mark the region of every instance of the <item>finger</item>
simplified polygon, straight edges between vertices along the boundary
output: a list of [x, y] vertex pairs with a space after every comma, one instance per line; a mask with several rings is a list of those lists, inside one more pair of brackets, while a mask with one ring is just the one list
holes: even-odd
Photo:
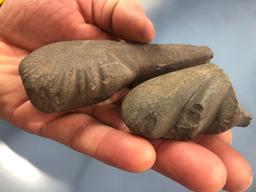
[[61, 112], [55, 113], [49, 114], [51, 113], [44, 113], [40, 111], [39, 111], [32, 105], [30, 101], [26, 100], [25, 102], [21, 103], [19, 103], [19, 106], [16, 106], [10, 109], [14, 108], [13, 112], [9, 115], [10, 117], [8, 120], [16, 126], [34, 134], [39, 134], [40, 129], [48, 122], [59, 117], [63, 115], [63, 113]]
[[232, 143], [232, 137], [233, 139], [231, 130], [227, 130], [229, 131], [226, 131], [222, 133], [214, 135], [211, 136], [214, 137], [215, 137], [221, 141], [229, 145], [233, 144]]
[[161, 144], [158, 142], [154, 144], [159, 147], [157, 147], [157, 158], [155, 166], [155, 169], [159, 172], [176, 181], [180, 183], [193, 191], [201, 191], [214, 192], [218, 191], [224, 187], [226, 180], [226, 170], [224, 165], [220, 159], [212, 152], [197, 144], [190, 142], [165, 141]]
[[104, 101], [97, 104], [95, 105], [103, 105], [115, 103], [118, 103], [128, 94], [129, 90], [128, 88], [123, 88], [121, 89], [115, 93], [108, 99]]
[[246, 191], [251, 184], [252, 180], [252, 173], [251, 168], [248, 162], [236, 151], [227, 144], [222, 142], [218, 139], [214, 137], [208, 136], [203, 136], [198, 143], [203, 146], [207, 148], [219, 156], [219, 157], [223, 162], [224, 163], [227, 170], [227, 181], [225, 187], [226, 190], [231, 191]]
[[150, 143], [140, 137], [136, 137], [122, 131], [117, 130], [110, 127], [101, 123], [87, 115], [86, 114], [75, 114], [71, 114], [64, 116], [49, 123], [41, 129], [41, 135], [47, 137], [51, 138], [55, 140], [71, 147], [76, 150], [89, 155], [102, 161], [113, 166], [129, 171], [138, 172], [144, 171], [150, 168], [153, 164], [155, 160], [155, 153], [154, 149]]
[[131, 41], [146, 42], [146, 43], [151, 41], [154, 37], [154, 28], [152, 23], [147, 17], [140, 6], [137, 0], [132, 0], [128, 1], [124, 0], [121, 0], [119, 4], [116, 6], [116, 10], [113, 15], [113, 32], [118, 36], [125, 40]]
[[88, 24], [84, 23], [80, 23], [72, 29], [71, 27], [70, 33], [67, 33], [67, 35], [63, 36], [62, 39], [57, 39], [60, 40], [87, 40], [94, 39], [99, 40], [106, 39], [113, 40], [114, 38], [99, 28], [93, 25]]
[[94, 117], [102, 122], [115, 128], [126, 132], [131, 132], [125, 124], [121, 116], [120, 107], [111, 104], [111, 105], [98, 106], [94, 108], [92, 112], [92, 116], [94, 116]]
[[121, 102], [122, 99], [129, 93], [130, 89], [126, 88], [122, 88], [122, 89], [114, 94], [110, 99], [111, 99], [111, 103], [116, 103]]
[[[96, 24], [98, 26], [120, 38], [128, 41], [149, 42], [153, 39], [154, 35], [154, 30], [153, 25], [143, 11], [137, 0], [103, 0], [105, 1], [98, 0], [92, 1], [78, 0], [80, 6], [83, 14], [86, 21], [92, 24]], [[93, 6], [88, 6], [89, 3]]]
[[[216, 138], [225, 143], [229, 145], [233, 144], [232, 143], [232, 134], [231, 130], [230, 130], [223, 132], [223, 133], [211, 135], [205, 135], [209, 138]], [[203, 133], [202, 135], [200, 135], [193, 139], [193, 142], [194, 140], [197, 144], [204, 135]]]

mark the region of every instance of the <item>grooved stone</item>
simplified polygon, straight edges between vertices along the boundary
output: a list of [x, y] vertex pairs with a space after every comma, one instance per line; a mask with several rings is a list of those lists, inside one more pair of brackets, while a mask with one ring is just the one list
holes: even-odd
[[230, 81], [223, 71], [213, 64], [208, 64], [213, 55], [209, 47], [177, 44], [158, 45], [154, 44], [140, 44], [109, 41], [83, 40], [81, 41], [70, 41], [54, 43], [41, 47], [30, 54], [21, 62], [19, 70], [28, 97], [36, 108], [44, 112], [49, 112], [65, 111], [98, 103], [107, 99], [120, 89], [127, 86], [136, 86], [124, 99], [121, 109], [123, 119], [132, 132], [150, 138], [160, 138], [180, 140], [186, 140], [191, 139], [201, 133], [214, 134], [225, 131], [235, 126], [246, 126], [250, 123], [251, 115], [240, 107]]
[[251, 119], [251, 115], [240, 107], [230, 81], [223, 71], [213, 64], [206, 64], [197, 66], [162, 75], [149, 80], [135, 87], [125, 98], [122, 104], [122, 117], [129, 128], [135, 133], [151, 138], [162, 138], [178, 140], [186, 140], [191, 139], [201, 133], [211, 134], [215, 134], [223, 132], [235, 126], [248, 126]]
[[63, 111], [94, 104], [104, 100], [108, 98], [120, 89], [133, 83], [139, 83], [145, 80], [167, 72], [175, 71], [184, 68], [202, 64], [210, 60], [213, 55], [211, 51], [208, 47], [187, 45], [148, 45], [118, 42], [105, 40], [101, 41], [92, 40], [88, 41], [69, 41], [50, 44], [42, 47], [34, 51], [21, 62], [20, 67], [20, 74], [27, 94], [33, 105], [38, 109], [44, 112], [50, 112]]

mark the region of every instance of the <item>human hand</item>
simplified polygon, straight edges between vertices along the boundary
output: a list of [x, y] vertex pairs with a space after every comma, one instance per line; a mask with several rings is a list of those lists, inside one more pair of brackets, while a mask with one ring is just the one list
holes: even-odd
[[0, 10], [0, 34], [1, 38], [0, 47], [0, 117], [29, 132], [58, 141], [76, 150], [89, 155], [111, 165], [128, 171], [137, 172], [145, 171], [151, 167], [155, 170], [180, 183], [194, 191], [217, 191], [225, 185], [225, 189], [232, 191], [245, 191], [250, 183], [252, 177], [250, 167], [244, 158], [230, 146], [232, 136], [230, 131], [219, 135], [198, 137], [194, 142], [182, 142], [158, 140], [148, 140], [128, 133], [120, 115], [120, 107], [114, 103], [123, 96], [126, 91], [121, 91], [110, 99], [111, 103], [93, 106], [75, 110], [67, 113], [59, 113], [49, 114], [43, 113], [34, 108], [26, 96], [18, 71], [19, 62], [32, 50], [50, 42], [73, 39], [95, 39], [118, 38], [135, 41], [148, 42], [154, 37], [153, 27], [135, 0], [105, 0], [54, 0], [37, 1], [33, 0], [7, 0]]

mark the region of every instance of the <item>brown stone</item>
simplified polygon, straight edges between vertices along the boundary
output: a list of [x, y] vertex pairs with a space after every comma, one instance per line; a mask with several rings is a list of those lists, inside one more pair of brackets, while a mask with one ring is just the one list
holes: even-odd
[[235, 126], [247, 126], [250, 122], [251, 118], [250, 114], [246, 112], [240, 107], [229, 79], [222, 70], [213, 64], [206, 64], [197, 66], [162, 75], [149, 80], [137, 86], [126, 96], [122, 104], [122, 116], [125, 122], [132, 132], [150, 138], [162, 138], [178, 140], [184, 140], [191, 139], [201, 133], [212, 134], [221, 133]]
[[208, 47], [187, 45], [148, 45], [110, 41], [99, 41], [93, 40], [87, 41], [83, 41], [71, 41], [54, 43], [44, 46], [33, 52], [20, 63], [20, 74], [28, 97], [36, 108], [44, 112], [50, 112], [63, 111], [94, 104], [104, 100], [108, 98], [120, 89], [131, 84], [137, 84], [151, 78], [161, 74], [181, 69], [206, 63], [214, 56]]

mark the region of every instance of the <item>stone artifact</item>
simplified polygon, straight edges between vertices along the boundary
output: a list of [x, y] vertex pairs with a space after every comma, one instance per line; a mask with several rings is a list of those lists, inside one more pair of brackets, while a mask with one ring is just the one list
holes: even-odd
[[122, 115], [127, 126], [135, 133], [151, 138], [163, 138], [179, 140], [184, 140], [191, 139], [201, 133], [211, 134], [215, 134], [223, 132], [235, 126], [248, 126], [250, 122], [251, 118], [250, 114], [246, 112], [240, 107], [231, 84], [228, 78], [223, 71], [213, 64], [205, 64], [198, 66], [189, 68], [162, 75], [149, 80], [135, 87], [125, 98], [122, 104]]
[[36, 108], [44, 112], [52, 112], [63, 111], [95, 104], [108, 98], [123, 87], [137, 85], [125, 98], [122, 105], [122, 116], [126, 124], [134, 133], [151, 138], [163, 138], [181, 140], [191, 139], [200, 133], [213, 134], [222, 132], [235, 126], [247, 126], [250, 122], [250, 114], [246, 112], [240, 107], [231, 84], [227, 76], [215, 64], [207, 64], [214, 55], [208, 47], [187, 45], [159, 45], [153, 44], [149, 45], [109, 41], [85, 40], [83, 41], [69, 41], [50, 44], [37, 49], [24, 59], [20, 65], [20, 74], [28, 97]]
[[187, 45], [148, 45], [124, 43], [113, 41], [100, 41], [92, 40], [90, 41], [78, 41], [60, 42], [47, 45], [33, 52], [21, 62], [20, 69], [20, 74], [27, 94], [33, 105], [40, 110], [44, 112], [54, 112], [67, 110], [97, 103], [106, 99], [122, 88], [136, 82], [141, 82], [145, 80], [164, 73], [201, 64], [206, 63], [211, 59], [213, 55], [211, 50], [207, 47], [203, 47]]

